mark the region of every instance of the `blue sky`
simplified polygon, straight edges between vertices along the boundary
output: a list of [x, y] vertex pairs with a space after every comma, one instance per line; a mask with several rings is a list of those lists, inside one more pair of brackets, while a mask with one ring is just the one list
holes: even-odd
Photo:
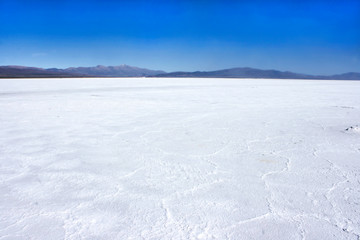
[[332, 74], [353, 71], [360, 72], [360, 0], [338, 0], [269, 1], [262, 0], [244, 1], [217, 0], [174, 1], [136, 1], [95, 0], [81, 1], [72, 0], [52, 1], [0, 0], [0, 65], [21, 65], [43, 67], [58, 67], [106, 65], [117, 65], [124, 64], [168, 71], [177, 71], [212, 70], [235, 67], [251, 67], [265, 69], [274, 69], [316, 74]]

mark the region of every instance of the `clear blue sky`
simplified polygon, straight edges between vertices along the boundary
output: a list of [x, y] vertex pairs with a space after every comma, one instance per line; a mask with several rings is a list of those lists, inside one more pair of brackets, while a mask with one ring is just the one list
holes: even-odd
[[212, 70], [235, 67], [251, 67], [265, 69], [274, 69], [316, 74], [330, 74], [354, 71], [360, 72], [360, 0], [337, 0], [267, 1], [263, 0], [243, 1], [218, 1], [212, 0], [174, 1], [138, 1], [92, 0], [82, 1], [72, 0], [52, 1], [0, 0], [0, 65], [21, 65], [43, 67], [58, 67], [106, 65], [117, 65], [124, 64], [168, 71]]

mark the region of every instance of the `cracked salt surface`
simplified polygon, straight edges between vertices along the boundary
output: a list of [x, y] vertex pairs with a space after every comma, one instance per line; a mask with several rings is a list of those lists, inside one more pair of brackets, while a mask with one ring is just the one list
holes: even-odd
[[54, 79], [0, 80], [0, 239], [264, 239], [360, 239], [360, 137], [358, 129], [360, 118], [360, 82], [349, 81], [256, 80], [250, 79]]

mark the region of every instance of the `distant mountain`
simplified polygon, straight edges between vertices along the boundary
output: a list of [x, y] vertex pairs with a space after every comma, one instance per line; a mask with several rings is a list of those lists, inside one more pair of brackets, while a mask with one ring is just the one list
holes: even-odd
[[114, 77], [143, 77], [153, 75], [162, 74], [166, 73], [164, 71], [156, 70], [150, 70], [148, 69], [135, 67], [127, 65], [113, 66], [107, 66], [97, 65], [99, 66], [91, 67], [80, 67], [74, 68], [74, 67], [63, 69], [48, 69], [48, 70], [61, 72], [66, 73], [75, 74], [79, 74], [91, 76]]
[[330, 79], [345, 80], [360, 80], [360, 73], [354, 72], [350, 72], [348, 73], [347, 73], [335, 75], [330, 76]]
[[265, 70], [250, 68], [232, 68], [228, 69], [213, 71], [207, 71], [185, 72], [174, 72], [156, 75], [152, 77], [193, 77], [216, 78], [261, 78], [284, 79], [325, 79], [336, 80], [334, 79], [343, 80], [360, 80], [360, 73], [348, 73], [337, 75], [323, 76], [302, 74], [285, 71], [286, 72], [275, 70]]
[[175, 77], [193, 77], [216, 78], [261, 78], [284, 79], [318, 79], [341, 80], [360, 80], [360, 73], [353, 72], [335, 75], [326, 76], [302, 74], [287, 71], [269, 70], [265, 70], [250, 68], [235, 68], [213, 71], [180, 72], [165, 73], [164, 71], [156, 70], [152, 70], [125, 65], [115, 66], [105, 66], [100, 65], [93, 67], [73, 67], [64, 69], [50, 68], [48, 69], [31, 67], [17, 66], [0, 66], [0, 78], [47, 78], [70, 77]]
[[99, 65], [95, 67], [82, 67], [61, 69], [53, 68], [46, 69], [42, 68], [27, 67], [21, 66], [0, 66], [0, 77], [3, 78], [31, 78], [31, 77], [35, 78], [41, 77], [45, 78], [58, 77], [141, 77], [160, 74], [164, 74], [164, 71], [152, 70], [125, 65], [115, 66], [105, 66]]
[[53, 71], [41, 68], [30, 67], [18, 66], [0, 66], [0, 78], [41, 78], [62, 77], [82, 77], [82, 75], [78, 74], [76, 74], [76, 75], [64, 72]]

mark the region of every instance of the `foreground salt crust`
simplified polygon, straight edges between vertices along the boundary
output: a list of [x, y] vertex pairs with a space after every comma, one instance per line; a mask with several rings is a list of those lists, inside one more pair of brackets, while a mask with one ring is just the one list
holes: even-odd
[[0, 80], [0, 239], [264, 239], [360, 239], [360, 133], [346, 129], [360, 124], [360, 81], [319, 81], [285, 80], [223, 79], [34, 79], [30, 80]]

